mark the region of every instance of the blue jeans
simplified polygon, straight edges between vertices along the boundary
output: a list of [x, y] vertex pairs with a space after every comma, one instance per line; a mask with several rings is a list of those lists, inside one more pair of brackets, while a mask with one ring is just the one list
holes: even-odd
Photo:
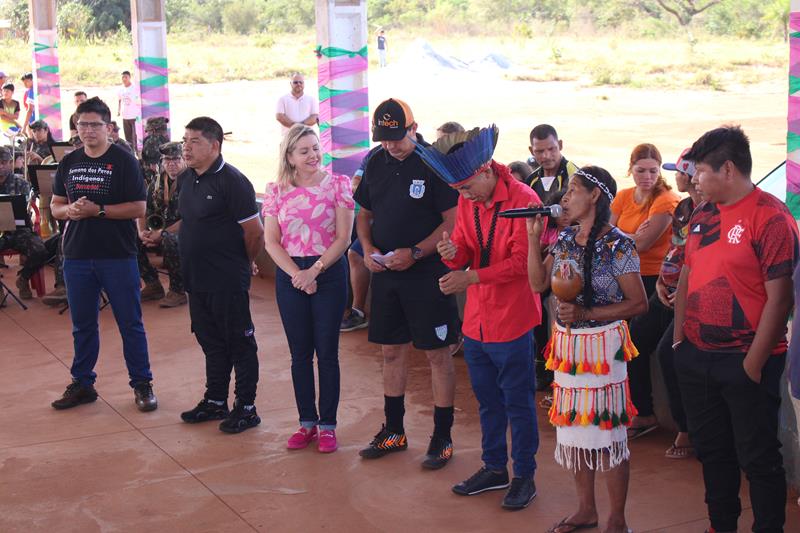
[[136, 257], [126, 259], [65, 259], [63, 268], [71, 319], [73, 324], [74, 358], [71, 370], [72, 377], [84, 385], [93, 384], [97, 376], [93, 370], [98, 358], [99, 348], [98, 316], [101, 289], [107, 295], [123, 341], [123, 352], [131, 385], [152, 380], [146, 337], [142, 320], [139, 273]]
[[479, 411], [482, 434], [482, 459], [487, 469], [498, 471], [505, 470], [508, 459], [506, 438], [507, 426], [511, 424], [513, 470], [514, 477], [532, 478], [536, 468], [535, 455], [538, 449], [539, 441], [535, 402], [535, 382], [534, 349], [532, 335], [529, 331], [519, 338], [508, 342], [484, 343], [464, 336], [464, 357], [467, 364], [473, 390], [479, 403]]
[[[279, 268], [276, 274], [276, 295], [279, 311], [287, 338], [292, 359], [291, 370], [296, 402], [301, 426], [309, 428], [318, 424], [321, 430], [335, 429], [340, 390], [340, 373], [338, 353], [341, 319], [347, 303], [347, 277], [348, 266], [343, 256], [317, 277], [317, 290], [312, 296], [292, 287], [290, 276]], [[319, 258], [315, 257], [293, 257], [296, 264], [302, 269], [310, 268]], [[316, 352], [319, 377], [319, 416], [317, 409], [313, 361]]]

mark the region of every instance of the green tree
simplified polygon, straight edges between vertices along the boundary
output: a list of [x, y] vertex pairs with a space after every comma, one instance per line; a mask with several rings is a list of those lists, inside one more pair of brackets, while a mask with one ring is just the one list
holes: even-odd
[[[720, 3], [721, 0], [655, 0], [655, 3], [662, 9], [674, 17], [687, 34], [690, 45], [696, 44], [696, 39], [691, 28], [692, 20], [698, 15], [712, 7]], [[647, 2], [639, 2], [645, 10], [652, 10], [647, 7]]]
[[262, 12], [262, 23], [263, 29], [267, 29], [271, 31], [286, 32], [291, 32], [314, 27], [316, 18], [314, 4], [314, 0], [268, 0]]
[[222, 14], [225, 30], [235, 33], [246, 35], [250, 33], [259, 26], [259, 16], [264, 8], [264, 3], [258, 0], [238, 0], [240, 1], [228, 3], [224, 6]]
[[93, 18], [92, 10], [86, 5], [78, 1], [69, 1], [58, 6], [57, 17], [57, 23], [60, 39], [74, 39], [83, 37], [87, 34], [86, 29], [91, 23]]

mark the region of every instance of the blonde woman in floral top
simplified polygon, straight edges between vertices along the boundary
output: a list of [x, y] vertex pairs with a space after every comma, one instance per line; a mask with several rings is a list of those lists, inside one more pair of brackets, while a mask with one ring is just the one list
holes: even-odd
[[[264, 199], [265, 235], [266, 249], [278, 267], [276, 278], [276, 297], [292, 360], [291, 369], [300, 427], [287, 441], [288, 449], [302, 449], [318, 438], [319, 452], [329, 453], [337, 449], [335, 430], [340, 387], [340, 375], [338, 357], [339, 329], [347, 298], [347, 263], [343, 256], [349, 245], [353, 222], [354, 204], [349, 176], [325, 173], [320, 167], [322, 156], [318, 137], [312, 129], [297, 123], [288, 132], [281, 145], [278, 182], [267, 185]], [[319, 380], [319, 404], [317, 408], [313, 363], [316, 352]]]

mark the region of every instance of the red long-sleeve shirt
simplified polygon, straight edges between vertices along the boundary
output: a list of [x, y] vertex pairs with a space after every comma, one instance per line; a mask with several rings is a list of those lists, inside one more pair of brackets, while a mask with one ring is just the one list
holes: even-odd
[[480, 252], [474, 218], [474, 207], [478, 208], [484, 247], [487, 243], [495, 204], [501, 201], [500, 210], [525, 207], [531, 202], [538, 203], [540, 199], [532, 189], [514, 179], [505, 166], [492, 163], [499, 177], [488, 207], [482, 202], [474, 202], [459, 196], [455, 226], [451, 239], [457, 245], [457, 255], [450, 261], [443, 260], [446, 265], [455, 271], [466, 266], [477, 272], [480, 282], [469, 286], [464, 314], [463, 333], [470, 338], [484, 342], [507, 342], [518, 338], [541, 322], [541, 304], [539, 295], [533, 292], [529, 285], [527, 269], [528, 237], [524, 218], [497, 218], [495, 233], [488, 267], [480, 268]]

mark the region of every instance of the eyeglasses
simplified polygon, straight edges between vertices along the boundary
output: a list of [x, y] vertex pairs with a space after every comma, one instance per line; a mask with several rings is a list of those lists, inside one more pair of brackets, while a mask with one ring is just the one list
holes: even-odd
[[174, 163], [179, 162], [183, 159], [180, 156], [176, 157], [172, 157], [162, 156], [162, 161], [165, 163]]
[[292, 84], [295, 85], [300, 85], [304, 84], [304, 81], [292, 81]]
[[107, 125], [105, 122], [86, 122], [78, 121], [77, 124], [78, 129], [85, 130], [91, 129], [92, 130], [98, 130]]

